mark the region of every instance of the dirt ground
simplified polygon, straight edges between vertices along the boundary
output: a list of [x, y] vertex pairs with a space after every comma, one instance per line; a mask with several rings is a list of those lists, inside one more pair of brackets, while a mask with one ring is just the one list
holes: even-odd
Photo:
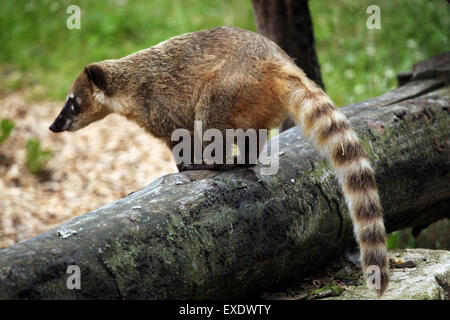
[[[110, 202], [121, 198], [147, 185], [159, 177], [177, 171], [169, 149], [153, 138], [132, 122], [116, 115], [112, 115], [77, 132], [54, 134], [47, 129], [62, 107], [63, 102], [59, 103], [42, 102], [28, 104], [22, 93], [17, 92], [0, 97], [0, 119], [9, 118], [14, 122], [15, 127], [8, 139], [0, 146], [0, 248], [4, 248], [46, 231], [76, 216], [86, 213]], [[31, 174], [25, 165], [26, 155], [25, 147], [27, 140], [32, 138], [39, 139], [43, 148], [51, 149], [52, 155], [43, 172], [38, 175]]]

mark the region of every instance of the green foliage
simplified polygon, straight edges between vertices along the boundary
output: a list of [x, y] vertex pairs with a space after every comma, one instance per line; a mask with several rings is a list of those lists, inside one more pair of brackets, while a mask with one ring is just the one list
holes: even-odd
[[395, 231], [388, 235], [387, 240], [387, 248], [390, 249], [398, 249], [399, 247], [399, 239], [400, 237], [399, 232]]
[[310, 297], [315, 297], [319, 298], [323, 296], [339, 296], [345, 290], [338, 285], [332, 285], [330, 286], [326, 286], [315, 290], [310, 293]]
[[0, 144], [2, 144], [9, 136], [14, 127], [14, 123], [10, 120], [5, 118], [0, 122]]
[[392, 233], [388, 235], [387, 244], [389, 249], [420, 248], [439, 249], [450, 250], [450, 238], [448, 230], [450, 230], [450, 219], [442, 219], [432, 224], [420, 232], [420, 234], [415, 238], [412, 234], [412, 228], [407, 228]]
[[46, 163], [53, 153], [48, 149], [42, 150], [40, 141], [36, 139], [31, 139], [27, 141], [26, 148], [26, 165], [29, 171], [34, 174], [37, 174], [41, 172], [45, 166]]
[[404, 229], [397, 231], [393, 232], [387, 236], [387, 245], [388, 249], [396, 249], [413, 248], [417, 247], [416, 245], [416, 241], [411, 232], [411, 228], [406, 228], [408, 229]]
[[[221, 25], [233, 25], [255, 31], [254, 17], [250, 0], [110, 0], [100, 1], [78, 0], [1, 0], [0, 5], [0, 43], [0, 87], [4, 90], [13, 90], [25, 86], [38, 84], [44, 86], [44, 90], [37, 90], [36, 96], [61, 100], [65, 98], [69, 86], [86, 64], [96, 61], [118, 58], [153, 45], [175, 35]], [[327, 91], [337, 105], [344, 105], [378, 95], [396, 86], [396, 75], [399, 71], [410, 70], [414, 63], [449, 49], [450, 5], [444, 0], [334, 0], [309, 0], [314, 26], [316, 46]], [[81, 30], [70, 30], [66, 27], [67, 7], [76, 3], [81, 9]], [[367, 15], [366, 10], [370, 4], [377, 4], [381, 10], [381, 30], [369, 30], [366, 26]]]
[[[4, 31], [0, 33], [0, 74], [4, 73], [5, 77], [0, 76], [0, 88], [8, 88], [41, 84], [47, 89], [35, 98], [64, 99], [70, 85], [86, 64], [101, 60], [118, 58], [149, 47], [176, 35], [222, 25], [234, 25], [254, 30], [253, 15], [250, 1], [234, 0], [127, 0], [108, 0], [102, 1], [80, 0], [1, 0], [0, 5], [0, 29]], [[69, 30], [66, 26], [66, 19], [70, 16], [66, 12], [67, 7], [74, 4], [81, 8], [81, 29]], [[14, 78], [14, 84], [3, 84], [3, 78]], [[18, 81], [16, 69], [23, 74]]]
[[[358, 1], [350, 0], [337, 0], [333, 1], [315, 0], [309, 2], [314, 25], [314, 30], [316, 41], [316, 47], [327, 92], [337, 105], [341, 106], [360, 101], [380, 95], [397, 86], [396, 74], [401, 71], [409, 71], [415, 63], [449, 50], [450, 22], [450, 5], [444, 0], [362, 0]], [[369, 16], [366, 12], [367, 7], [374, 4], [380, 6], [381, 28], [371, 30], [366, 27], [366, 21]]]

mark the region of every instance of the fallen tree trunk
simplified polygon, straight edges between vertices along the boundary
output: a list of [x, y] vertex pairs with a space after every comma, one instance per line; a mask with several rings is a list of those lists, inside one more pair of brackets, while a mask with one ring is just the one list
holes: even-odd
[[[353, 240], [352, 227], [343, 198], [332, 170], [300, 135], [295, 127], [280, 135], [279, 171], [276, 175], [264, 176], [260, 174], [261, 166], [224, 172], [196, 171], [168, 175], [157, 180], [147, 187], [111, 204], [76, 218], [57, 228], [31, 239], [0, 251], [0, 298], [62, 299], [67, 298], [137, 299], [236, 298], [303, 275], [339, 256]], [[414, 80], [387, 94], [342, 109], [358, 132], [369, 156], [376, 168], [376, 177], [385, 213], [385, 220], [388, 232], [410, 226], [422, 227], [450, 214], [450, 88], [445, 78]], [[80, 269], [81, 289], [68, 289], [67, 280], [72, 275], [66, 273], [69, 265], [77, 265]]]

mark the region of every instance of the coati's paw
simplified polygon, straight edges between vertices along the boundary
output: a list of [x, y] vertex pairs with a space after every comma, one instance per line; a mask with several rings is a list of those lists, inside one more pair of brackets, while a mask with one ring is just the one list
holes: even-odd
[[217, 166], [220, 166], [216, 164], [207, 165], [209, 164], [180, 164], [178, 165], [177, 165], [179, 172], [194, 170], [217, 170]]
[[192, 170], [210, 170], [225, 171], [240, 168], [244, 168], [252, 166], [252, 164], [180, 164], [178, 165], [177, 165], [179, 172], [187, 171]]

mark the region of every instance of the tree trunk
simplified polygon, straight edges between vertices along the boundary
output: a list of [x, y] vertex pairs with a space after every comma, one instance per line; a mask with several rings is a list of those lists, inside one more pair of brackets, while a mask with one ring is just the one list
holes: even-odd
[[[279, 170], [275, 175], [261, 175], [262, 165], [227, 172], [195, 171], [167, 175], [129, 196], [66, 223], [41, 235], [0, 251], [0, 299], [25, 298], [40, 299], [89, 298], [116, 299], [213, 299], [241, 297], [305, 275], [341, 255], [353, 240], [352, 226], [343, 197], [333, 172], [296, 129], [292, 128], [280, 135]], [[359, 135], [363, 145], [374, 165], [388, 232], [407, 227], [423, 226], [450, 215], [450, 85], [443, 79], [420, 78], [384, 95], [342, 109]], [[77, 265], [81, 272], [81, 289], [67, 289], [68, 265]]]
[[[318, 60], [315, 49], [313, 27], [307, 0], [252, 0], [253, 9], [256, 22], [259, 33], [267, 37], [276, 43], [287, 52], [289, 56], [293, 58], [298, 66], [301, 67], [308, 77], [324, 88]], [[289, 116], [279, 130], [284, 131], [294, 126], [295, 122]]]

